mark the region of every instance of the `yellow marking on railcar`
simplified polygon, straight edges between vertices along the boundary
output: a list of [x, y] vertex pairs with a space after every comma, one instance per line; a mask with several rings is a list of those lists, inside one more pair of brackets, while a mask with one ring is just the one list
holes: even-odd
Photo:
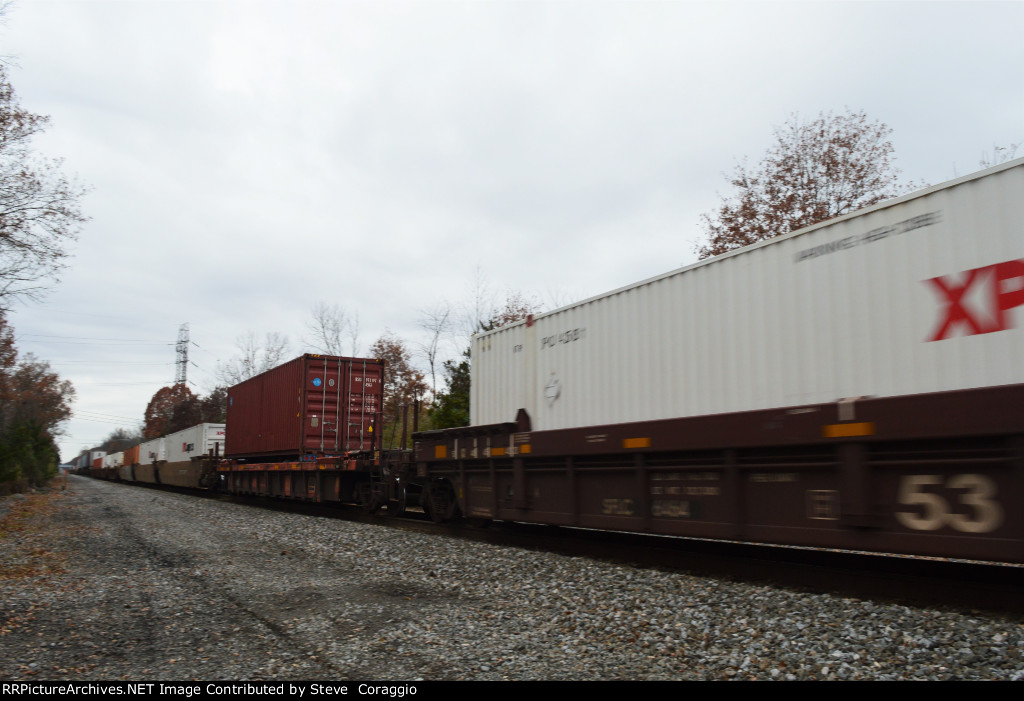
[[858, 423], [832, 424], [823, 426], [823, 436], [827, 438], [836, 438], [866, 436], [874, 435], [876, 432], [876, 427], [874, 422], [860, 422]]
[[447, 447], [444, 445], [435, 446], [434, 453], [435, 459], [443, 459], [447, 458]]
[[490, 449], [490, 457], [498, 457], [506, 455], [506, 449], [503, 447], [496, 447]]
[[628, 438], [623, 440], [623, 449], [647, 448], [651, 446], [651, 439], [648, 437], [641, 437], [639, 438]]

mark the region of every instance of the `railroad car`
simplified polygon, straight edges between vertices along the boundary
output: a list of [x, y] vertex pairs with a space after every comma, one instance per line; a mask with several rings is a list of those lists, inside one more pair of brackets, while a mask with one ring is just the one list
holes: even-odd
[[[96, 451], [91, 454], [103, 456], [94, 460], [91, 475], [101, 479], [196, 488], [216, 487], [219, 480], [216, 469], [224, 441], [225, 424], [204, 423], [164, 437], [129, 448], [124, 451], [107, 455]], [[89, 453], [83, 453], [75, 463], [85, 462]]]
[[93, 460], [98, 457], [102, 457], [105, 453], [101, 451], [84, 451], [73, 461], [74, 467], [74, 471], [78, 474], [85, 475], [89, 475], [92, 471]]
[[380, 418], [383, 390], [383, 365], [380, 360], [306, 354], [289, 362], [246, 380], [228, 389], [227, 421], [232, 427], [225, 444], [225, 456], [231, 459], [250, 460], [256, 458], [269, 462], [292, 459], [311, 454], [339, 454], [372, 450], [377, 447], [375, 430]]
[[123, 453], [106, 453], [101, 460], [100, 467], [100, 474], [103, 479], [112, 480], [117, 480], [119, 477], [119, 471], [123, 461]]
[[384, 367], [380, 360], [307, 354], [228, 389], [227, 421], [229, 428], [225, 450], [226, 461], [219, 467], [225, 487], [229, 492], [324, 501], [357, 501], [369, 505], [373, 498], [372, 484], [380, 485], [382, 460], [377, 434], [381, 421]]
[[138, 462], [139, 446], [137, 445], [123, 450], [123, 462], [120, 474], [120, 478], [124, 481], [135, 481], [135, 472]]
[[217, 460], [222, 453], [225, 441], [226, 423], [203, 423], [166, 436], [164, 442], [166, 453], [165, 460], [155, 462], [154, 477], [159, 484], [184, 487], [212, 487], [217, 485], [216, 464]]
[[673, 535], [1023, 562], [1024, 554], [1024, 433], [1024, 158], [908, 195], [474, 337], [472, 344], [471, 427], [415, 435], [415, 471], [425, 482], [427, 508], [436, 520], [462, 516]]
[[159, 466], [167, 460], [166, 437], [161, 437], [140, 444], [138, 448], [137, 462], [133, 470], [133, 480], [149, 484], [159, 484]]
[[[353, 502], [399, 514], [417, 504], [437, 522], [466, 517], [691, 537], [1024, 563], [1024, 515], [1016, 508], [1024, 493], [1024, 161], [1019, 159], [476, 336], [472, 342], [471, 426], [413, 433], [414, 451], [383, 451], [377, 440], [385, 368], [375, 360], [306, 355], [230, 389], [224, 461], [208, 455], [186, 481], [236, 492], [315, 501]], [[140, 445], [132, 479], [159, 481], [165, 444]]]

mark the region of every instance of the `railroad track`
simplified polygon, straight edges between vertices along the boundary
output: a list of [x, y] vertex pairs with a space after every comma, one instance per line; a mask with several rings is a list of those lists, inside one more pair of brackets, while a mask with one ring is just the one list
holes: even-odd
[[509, 522], [493, 522], [486, 527], [466, 521], [437, 525], [415, 509], [402, 518], [366, 514], [360, 507], [258, 497], [245, 497], [196, 489], [164, 487], [181, 493], [285, 512], [371, 524], [378, 526], [488, 543], [500, 546], [548, 551], [575, 557], [587, 557], [642, 568], [652, 568], [814, 592], [826, 592], [859, 599], [869, 599], [926, 608], [937, 607], [1024, 617], [1024, 566], [987, 562], [933, 558], [670, 537]]

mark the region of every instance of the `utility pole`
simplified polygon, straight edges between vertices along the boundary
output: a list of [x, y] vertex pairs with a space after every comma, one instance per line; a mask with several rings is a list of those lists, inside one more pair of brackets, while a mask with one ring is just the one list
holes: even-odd
[[177, 367], [175, 384], [186, 384], [187, 380], [188, 351], [189, 341], [189, 324], [185, 323], [180, 326], [176, 347], [177, 355], [177, 359], [176, 363]]

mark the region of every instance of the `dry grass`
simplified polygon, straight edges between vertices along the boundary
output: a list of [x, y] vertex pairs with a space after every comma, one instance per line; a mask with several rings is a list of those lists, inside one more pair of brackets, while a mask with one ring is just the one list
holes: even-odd
[[58, 484], [56, 488], [39, 493], [24, 494], [23, 499], [5, 498], [7, 512], [0, 520], [0, 581], [33, 577], [45, 577], [63, 573], [67, 554], [60, 549], [60, 543], [54, 541], [54, 535], [51, 519], [61, 509], [70, 508], [66, 501], [68, 493]]
[[[68, 553], [61, 548], [58, 529], [54, 529], [52, 519], [60, 510], [71, 508], [66, 499], [70, 493], [64, 489], [64, 478], [58, 478], [59, 482], [44, 492], [26, 494], [4, 499], [5, 514], [0, 519], [0, 586], [30, 583], [35, 586], [49, 587], [56, 585], [55, 578], [65, 573]], [[10, 613], [0, 623], [0, 637], [8, 635], [20, 628], [31, 626], [38, 606], [34, 603], [16, 613]]]

